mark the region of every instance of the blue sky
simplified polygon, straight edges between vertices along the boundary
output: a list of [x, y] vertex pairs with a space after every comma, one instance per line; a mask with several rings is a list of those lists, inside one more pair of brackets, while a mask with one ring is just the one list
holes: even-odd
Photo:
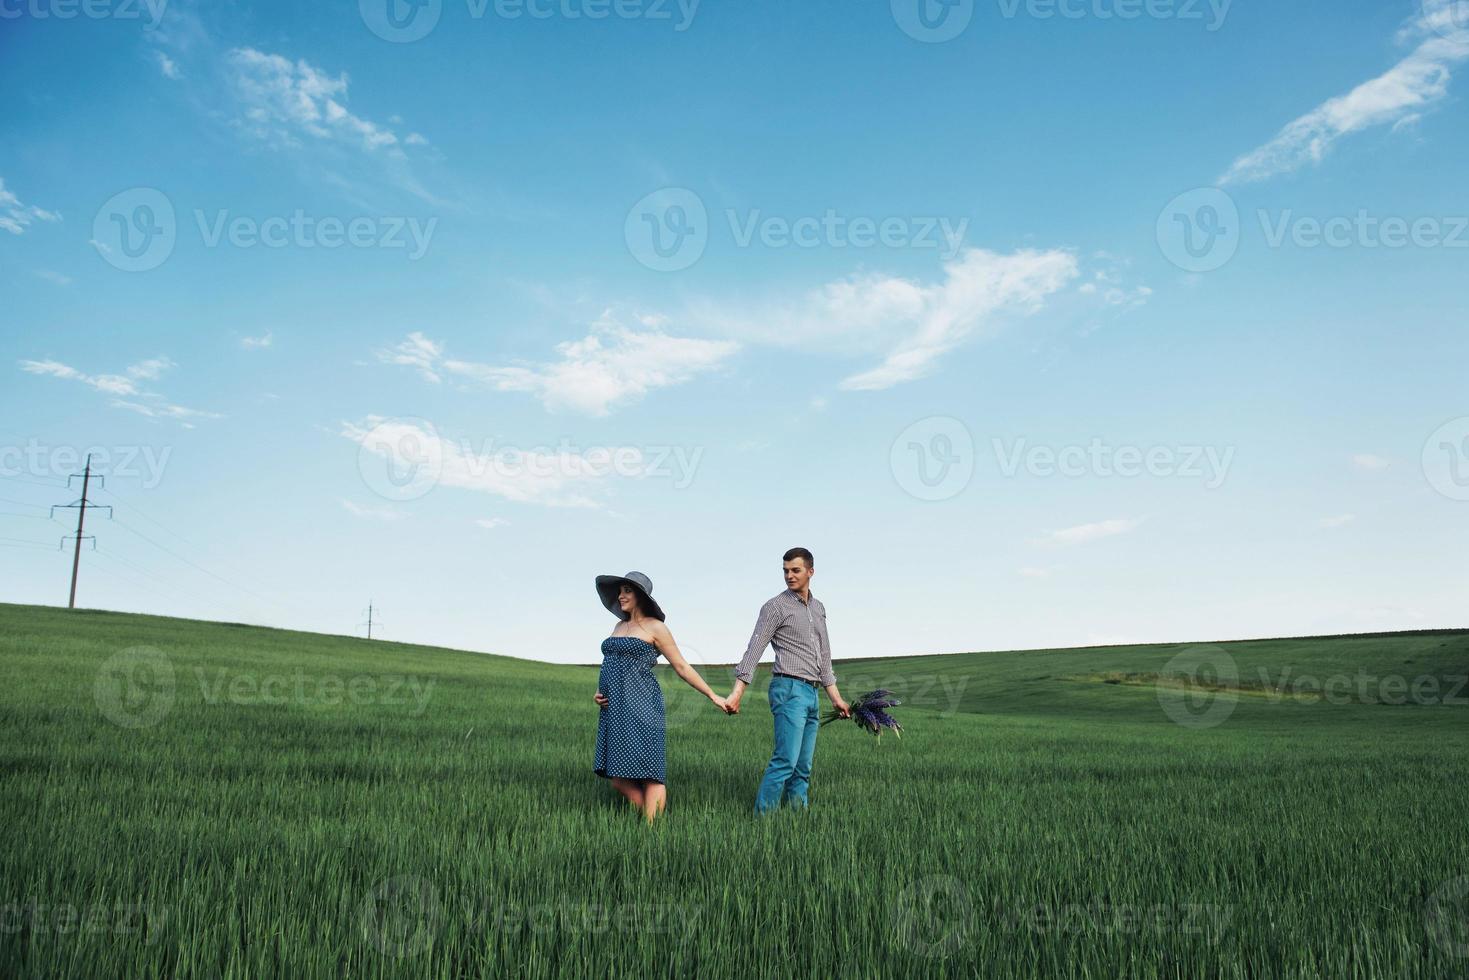
[[62, 603], [70, 568], [64, 519], [47, 520], [79, 452], [102, 450], [113, 519], [91, 522], [99, 551], [83, 554], [81, 605], [351, 633], [370, 598], [380, 607], [384, 637], [562, 661], [592, 661], [610, 622], [591, 590], [596, 573], [645, 570], [694, 662], [734, 662], [792, 544], [813, 549], [838, 657], [1464, 625], [1469, 469], [1466, 312], [1469, 7], [1461, 0], [1269, 3], [1180, 0], [1014, 0], [768, 3], [432, 0], [319, 4], [0, 0], [0, 86], [8, 93], [0, 155], [0, 593], [8, 602]]

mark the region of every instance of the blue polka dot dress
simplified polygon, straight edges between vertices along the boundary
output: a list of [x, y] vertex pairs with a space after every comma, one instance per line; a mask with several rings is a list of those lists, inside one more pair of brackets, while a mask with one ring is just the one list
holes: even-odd
[[665, 783], [665, 710], [661, 689], [651, 670], [658, 657], [656, 647], [641, 638], [630, 636], [612, 636], [602, 642], [603, 661], [600, 672], [599, 689], [609, 701], [609, 706], [599, 712], [594, 768], [597, 775], [608, 778], [621, 778]]

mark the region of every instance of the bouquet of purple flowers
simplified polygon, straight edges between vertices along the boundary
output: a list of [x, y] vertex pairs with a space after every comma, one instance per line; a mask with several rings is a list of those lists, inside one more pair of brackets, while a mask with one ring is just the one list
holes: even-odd
[[[893, 696], [891, 691], [880, 689], [865, 693], [850, 704], [850, 718], [861, 728], [875, 735], [879, 740], [884, 730], [891, 730], [897, 738], [901, 738], [902, 727], [897, 720], [887, 713], [887, 709], [901, 704], [900, 700]], [[842, 717], [839, 711], [834, 708], [828, 711], [821, 724], [825, 725]]]

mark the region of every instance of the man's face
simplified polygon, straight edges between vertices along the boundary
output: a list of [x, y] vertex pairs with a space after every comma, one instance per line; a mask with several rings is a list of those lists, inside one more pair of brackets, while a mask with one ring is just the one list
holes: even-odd
[[796, 558], [783, 563], [783, 574], [788, 588], [798, 592], [803, 591], [807, 586], [813, 574], [812, 570], [806, 567], [804, 559]]

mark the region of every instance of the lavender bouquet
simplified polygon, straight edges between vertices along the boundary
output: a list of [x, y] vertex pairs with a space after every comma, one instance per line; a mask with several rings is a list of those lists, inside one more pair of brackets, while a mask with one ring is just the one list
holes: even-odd
[[[861, 728], [875, 735], [880, 740], [883, 730], [891, 730], [897, 738], [901, 738], [902, 727], [897, 720], [887, 713], [887, 709], [901, 704], [900, 700], [893, 696], [891, 691], [880, 689], [865, 693], [850, 704], [850, 718]], [[823, 726], [842, 717], [837, 709], [831, 708], [821, 722]]]

